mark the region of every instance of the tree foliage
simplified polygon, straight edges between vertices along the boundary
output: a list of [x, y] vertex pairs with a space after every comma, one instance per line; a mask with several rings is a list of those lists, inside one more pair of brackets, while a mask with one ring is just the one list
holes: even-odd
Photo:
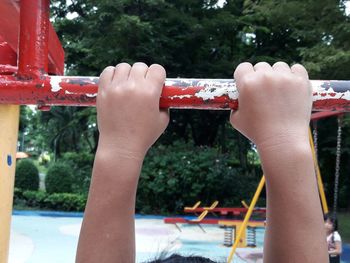
[[[254, 63], [262, 61], [273, 63], [280, 60], [290, 63], [303, 63], [307, 68], [312, 79], [350, 79], [350, 18], [345, 12], [345, 0], [287, 0], [227, 0], [224, 5], [218, 6], [216, 0], [123, 0], [119, 1], [107, 0], [51, 0], [54, 25], [63, 44], [66, 54], [66, 67], [68, 75], [99, 75], [104, 67], [122, 62], [132, 63], [138, 61], [161, 64], [167, 69], [167, 77], [232, 78], [233, 69], [241, 62], [246, 61]], [[40, 151], [48, 149], [55, 153], [57, 159], [62, 158], [65, 152], [80, 152], [94, 153], [97, 147], [98, 135], [94, 108], [59, 108], [53, 107], [50, 112], [38, 112], [34, 114], [27, 114], [29, 121], [24, 118], [22, 125], [31, 139], [24, 143]], [[177, 140], [183, 140], [197, 147], [214, 147], [221, 152], [228, 153], [241, 163], [243, 170], [250, 169], [249, 155], [252, 151], [252, 145], [236, 132], [232, 132], [227, 122], [229, 115], [227, 111], [206, 111], [172, 110], [170, 125], [159, 141], [165, 147], [173, 145]], [[335, 145], [334, 127], [327, 124], [333, 120], [321, 120], [319, 125], [320, 129], [320, 162], [327, 192], [330, 196], [332, 192]], [[341, 175], [341, 200], [349, 200], [350, 185], [349, 172], [347, 166], [342, 166]], [[347, 117], [344, 124], [343, 160], [349, 157], [350, 142], [347, 136], [350, 124]], [[347, 202], [341, 201], [341, 207], [349, 206]], [[226, 168], [222, 173], [230, 173]]]

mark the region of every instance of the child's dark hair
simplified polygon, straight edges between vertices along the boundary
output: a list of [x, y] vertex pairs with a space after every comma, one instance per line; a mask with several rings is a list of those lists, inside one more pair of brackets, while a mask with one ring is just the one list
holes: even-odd
[[172, 254], [174, 255], [167, 256], [161, 255], [159, 259], [157, 259], [147, 262], [150, 263], [218, 263], [214, 261], [213, 261], [208, 258], [206, 258], [198, 256], [182, 256], [178, 254]]
[[328, 213], [324, 215], [324, 221], [328, 221], [327, 220], [331, 222], [333, 226], [333, 232], [336, 231], [338, 231], [338, 221], [334, 213]]

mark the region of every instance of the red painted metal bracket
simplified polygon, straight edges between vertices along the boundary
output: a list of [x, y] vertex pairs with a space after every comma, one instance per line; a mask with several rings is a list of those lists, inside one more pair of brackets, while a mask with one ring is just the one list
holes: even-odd
[[[16, 53], [19, 49], [20, 20], [20, 1], [10, 0], [0, 0], [0, 35], [4, 42], [5, 40]], [[48, 73], [55, 75], [63, 75], [64, 71], [64, 51], [55, 31], [53, 27], [49, 21], [47, 21], [48, 39], [49, 52], [48, 59], [49, 62], [48, 67]], [[35, 6], [39, 1], [35, 0], [26, 1], [26, 2], [24, 15], [25, 13], [28, 17], [32, 13], [36, 13], [36, 9], [32, 6]], [[33, 24], [31, 28], [38, 28], [43, 25], [37, 25]], [[35, 44], [35, 43], [28, 41], [29, 49], [32, 50], [31, 44]], [[40, 38], [45, 38], [45, 36], [41, 34]], [[0, 39], [0, 45], [2, 42]]]

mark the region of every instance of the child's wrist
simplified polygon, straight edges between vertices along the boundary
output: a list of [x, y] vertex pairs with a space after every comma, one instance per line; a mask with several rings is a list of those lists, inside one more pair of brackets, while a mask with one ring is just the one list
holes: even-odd
[[134, 145], [131, 141], [125, 140], [118, 140], [114, 138], [110, 139], [108, 138], [104, 138], [100, 137], [98, 145], [98, 151], [100, 152], [102, 151], [112, 156], [117, 156], [121, 158], [138, 160], [139, 161], [143, 161], [148, 149], [139, 145]]
[[260, 153], [274, 151], [280, 151], [284, 152], [285, 149], [301, 149], [310, 148], [309, 140], [308, 135], [307, 133], [297, 133], [299, 134], [294, 134], [276, 135], [266, 138], [256, 143], [257, 148], [259, 152]]

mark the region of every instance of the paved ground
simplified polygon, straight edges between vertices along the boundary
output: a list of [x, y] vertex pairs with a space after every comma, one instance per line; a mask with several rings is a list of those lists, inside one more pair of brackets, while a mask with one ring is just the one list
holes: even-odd
[[[69, 263], [74, 261], [77, 243], [82, 220], [81, 214], [51, 213], [43, 213], [31, 212], [19, 213], [15, 212], [12, 219], [9, 263]], [[206, 233], [203, 233], [197, 226], [182, 225], [182, 232], [178, 231], [175, 226], [163, 224], [162, 217], [137, 217], [136, 222], [136, 236], [137, 262], [145, 262], [150, 259], [153, 259], [165, 251], [170, 253], [191, 254], [195, 254], [205, 256], [220, 262], [225, 262], [230, 250], [222, 245], [224, 236], [223, 229], [215, 226], [211, 226], [205, 227]], [[240, 249], [236, 252], [243, 258], [254, 258], [254, 255], [260, 256], [261, 252], [264, 230], [259, 230], [257, 236], [257, 243], [260, 248], [254, 249]], [[234, 262], [261, 262], [253, 260], [243, 261], [237, 257]], [[346, 246], [344, 256], [350, 255], [350, 246]]]

